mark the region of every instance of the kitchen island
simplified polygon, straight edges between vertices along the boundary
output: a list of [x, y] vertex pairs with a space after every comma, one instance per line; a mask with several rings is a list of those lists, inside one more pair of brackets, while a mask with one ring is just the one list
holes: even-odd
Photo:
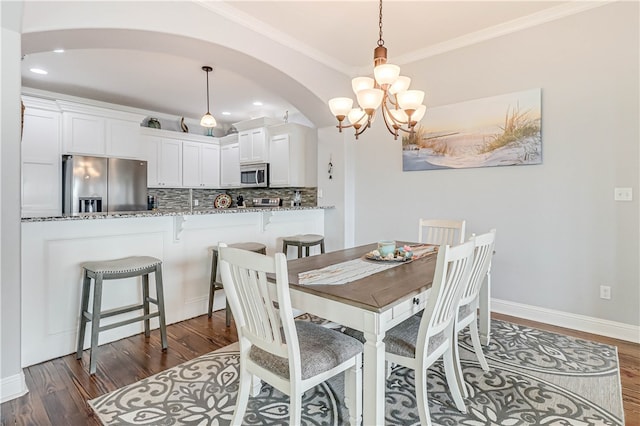
[[[163, 277], [167, 323], [173, 323], [207, 313], [211, 259], [209, 248], [221, 242], [231, 243], [247, 241], [261, 242], [267, 246], [267, 253], [272, 255], [281, 249], [283, 236], [308, 233], [323, 234], [326, 207], [282, 207], [203, 210], [167, 210], [105, 214], [97, 213], [74, 216], [26, 218], [22, 221], [22, 365], [27, 366], [74, 352], [77, 338], [82, 273], [80, 263], [87, 261], [112, 259], [136, 255], [155, 256], [163, 261]], [[106, 282], [103, 298], [103, 310], [142, 301], [141, 286], [134, 278]], [[142, 323], [134, 323], [100, 333], [100, 344], [142, 332]], [[216, 292], [214, 309], [224, 308], [223, 292]], [[157, 319], [153, 319], [151, 328], [158, 328]], [[138, 311], [124, 315], [138, 316]]]

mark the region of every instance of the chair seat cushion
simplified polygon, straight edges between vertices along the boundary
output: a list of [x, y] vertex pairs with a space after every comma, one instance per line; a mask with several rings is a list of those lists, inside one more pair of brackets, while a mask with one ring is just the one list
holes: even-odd
[[315, 234], [305, 234], [303, 235], [297, 235], [293, 236], [283, 237], [283, 243], [290, 245], [313, 245], [320, 244], [324, 240], [324, 236]]
[[[421, 316], [414, 315], [386, 332], [384, 340], [386, 352], [410, 358], [415, 358], [417, 338], [421, 320]], [[431, 353], [445, 341], [444, 331], [429, 338], [427, 353]], [[344, 332], [344, 333], [364, 343], [364, 336], [362, 332], [348, 328]]]
[[[362, 343], [337, 331], [306, 321], [295, 321], [300, 350], [302, 379], [307, 379], [329, 370], [357, 355], [363, 351]], [[283, 378], [290, 379], [288, 360], [263, 350], [253, 345], [249, 353], [249, 358], [258, 365], [273, 372]]]
[[149, 256], [132, 256], [119, 259], [100, 261], [91, 261], [82, 263], [81, 267], [89, 271], [97, 273], [109, 274], [128, 273], [144, 270], [148, 268], [162, 263], [162, 260]]

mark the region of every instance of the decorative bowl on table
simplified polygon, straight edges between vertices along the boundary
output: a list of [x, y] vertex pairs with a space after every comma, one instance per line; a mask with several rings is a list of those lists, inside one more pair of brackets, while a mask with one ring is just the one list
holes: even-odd
[[378, 246], [377, 251], [378, 251], [380, 256], [382, 257], [386, 257], [390, 255], [390, 254], [394, 254], [396, 249], [395, 241], [389, 240], [382, 240], [378, 242]]

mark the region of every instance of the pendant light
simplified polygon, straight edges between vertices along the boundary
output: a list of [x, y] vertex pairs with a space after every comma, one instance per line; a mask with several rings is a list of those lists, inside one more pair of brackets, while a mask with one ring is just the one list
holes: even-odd
[[[411, 80], [408, 76], [400, 76], [400, 66], [387, 63], [387, 52], [382, 35], [382, 0], [379, 0], [379, 39], [374, 50], [374, 78], [368, 77], [357, 77], [352, 80], [352, 88], [356, 96], [359, 107], [353, 109], [353, 99], [345, 97], [333, 98], [328, 103], [331, 111], [339, 122], [337, 126], [340, 132], [345, 128], [354, 127], [356, 138], [371, 126], [377, 108], [381, 107], [383, 120], [389, 132], [397, 139], [400, 131], [410, 134], [414, 133], [415, 126], [423, 117], [427, 107], [422, 104], [425, 92], [417, 90], [408, 90]], [[342, 124], [346, 117], [351, 124], [347, 125]]]
[[210, 66], [202, 66], [202, 70], [206, 72], [206, 77], [207, 76], [206, 80], [207, 100], [207, 111], [205, 115], [201, 119], [200, 125], [208, 129], [209, 135], [211, 135], [212, 131], [211, 129], [217, 125], [215, 118], [211, 115], [209, 107], [210, 106], [209, 99], [209, 81], [208, 74], [214, 69]]

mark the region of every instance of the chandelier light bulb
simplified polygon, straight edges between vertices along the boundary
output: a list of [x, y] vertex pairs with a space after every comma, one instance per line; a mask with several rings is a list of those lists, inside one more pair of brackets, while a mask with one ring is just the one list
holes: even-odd
[[408, 121], [408, 117], [404, 110], [398, 109], [389, 109], [384, 111], [389, 113], [387, 114], [391, 117], [389, 117], [388, 121], [392, 123], [395, 127], [396, 126], [400, 127], [402, 124], [406, 124]]
[[404, 76], [399, 76], [391, 86], [388, 90], [389, 90], [389, 93], [394, 94], [408, 90], [409, 87], [411, 82], [411, 78]]
[[400, 72], [400, 67], [396, 65], [390, 64], [383, 64], [375, 67], [374, 70], [375, 81], [381, 86], [386, 85], [391, 85], [398, 79]]
[[353, 100], [351, 98], [341, 97], [337, 97], [329, 100], [329, 106], [331, 111], [334, 116], [338, 117], [342, 117], [343, 120], [352, 108], [353, 104]]
[[374, 110], [378, 108], [382, 102], [384, 94], [384, 91], [380, 89], [366, 89], [358, 92], [357, 94], [358, 102], [361, 108], [365, 110]]
[[358, 128], [367, 123], [368, 116], [367, 113], [360, 108], [354, 108], [349, 111], [348, 116], [349, 121], [354, 127]]
[[405, 110], [416, 110], [422, 103], [424, 99], [424, 92], [419, 90], [407, 90], [397, 94], [397, 100], [400, 107]]
[[357, 95], [360, 91], [374, 88], [375, 82], [373, 78], [367, 77], [357, 77], [352, 80], [352, 86], [353, 92]]
[[424, 116], [426, 112], [426, 106], [424, 105], [420, 105], [411, 116], [411, 122], [414, 123], [421, 121]]

